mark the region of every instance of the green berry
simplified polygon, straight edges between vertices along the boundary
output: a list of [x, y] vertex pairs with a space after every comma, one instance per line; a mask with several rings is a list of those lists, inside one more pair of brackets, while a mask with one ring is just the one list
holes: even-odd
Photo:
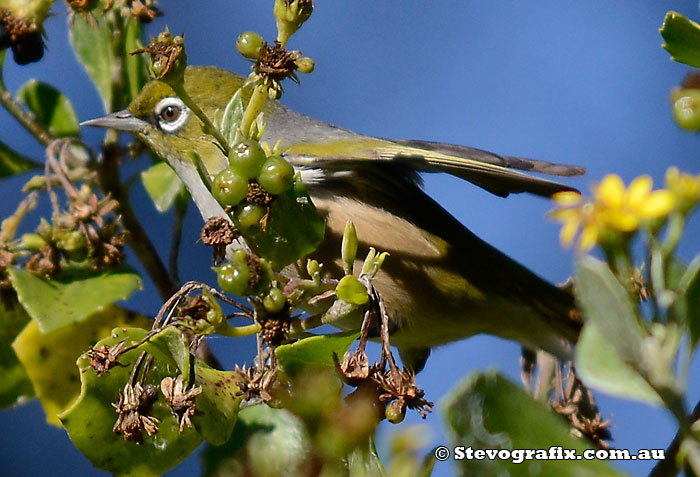
[[269, 292], [263, 300], [263, 305], [266, 311], [271, 314], [275, 314], [280, 312], [284, 307], [286, 303], [286, 298], [283, 292], [278, 288], [271, 288]]
[[72, 231], [63, 235], [57, 242], [57, 246], [64, 254], [69, 261], [80, 262], [86, 259], [88, 254], [88, 244], [85, 235], [79, 231]]
[[228, 156], [231, 168], [247, 179], [255, 178], [259, 173], [266, 160], [265, 153], [257, 141], [249, 139], [244, 139], [233, 147]]
[[258, 59], [264, 43], [262, 37], [257, 33], [250, 31], [246, 31], [238, 36], [236, 43], [236, 47], [239, 53], [245, 57], [254, 60]]
[[241, 202], [246, 196], [248, 192], [248, 180], [237, 172], [232, 167], [228, 167], [217, 174], [212, 183], [212, 193], [219, 203], [225, 206], [234, 206]]
[[296, 60], [295, 63], [298, 72], [305, 74], [308, 74], [313, 72], [315, 65], [314, 61], [308, 57], [303, 57]]
[[21, 247], [27, 250], [32, 251], [39, 251], [45, 244], [46, 246], [46, 241], [39, 234], [33, 233], [27, 233], [21, 236]]
[[267, 209], [261, 205], [247, 203], [239, 209], [237, 216], [239, 225], [243, 229], [247, 229], [258, 224], [265, 214]]
[[244, 295], [249, 285], [250, 273], [247, 263], [238, 261], [238, 260], [226, 263], [220, 267], [214, 269], [217, 273], [217, 279], [219, 286], [225, 291], [237, 295]]
[[680, 91], [674, 99], [673, 108], [673, 116], [679, 126], [684, 129], [694, 131], [700, 130], [700, 89], [685, 89]]
[[385, 416], [388, 421], [394, 424], [398, 424], [404, 420], [406, 412], [406, 406], [398, 400], [394, 400], [388, 405], [385, 410]]
[[278, 195], [290, 189], [293, 184], [294, 172], [294, 168], [284, 159], [280, 156], [271, 156], [264, 163], [257, 179], [259, 184], [270, 194], [274, 195]]

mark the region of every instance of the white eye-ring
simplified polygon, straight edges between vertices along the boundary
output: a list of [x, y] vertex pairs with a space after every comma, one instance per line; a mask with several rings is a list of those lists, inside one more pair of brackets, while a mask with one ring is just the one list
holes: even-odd
[[164, 132], [172, 134], [178, 132], [186, 123], [190, 115], [190, 111], [180, 98], [176, 97], [167, 97], [158, 102], [154, 110], [157, 121], [160, 127]]

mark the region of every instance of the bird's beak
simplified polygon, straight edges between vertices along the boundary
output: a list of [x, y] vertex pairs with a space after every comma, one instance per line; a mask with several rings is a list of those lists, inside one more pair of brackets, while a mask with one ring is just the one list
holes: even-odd
[[150, 125], [149, 123], [132, 115], [127, 109], [109, 114], [102, 117], [89, 120], [80, 123], [80, 126], [91, 126], [115, 129], [117, 130], [137, 132], [143, 130]]

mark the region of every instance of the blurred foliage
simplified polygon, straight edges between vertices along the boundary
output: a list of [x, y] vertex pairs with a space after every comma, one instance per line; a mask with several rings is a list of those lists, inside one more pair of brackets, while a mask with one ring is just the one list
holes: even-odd
[[[70, 43], [109, 113], [127, 106], [147, 83], [149, 71], [172, 86], [227, 155], [234, 174], [244, 174], [244, 193], [233, 204], [221, 203], [228, 216], [206, 226], [201, 237], [228, 266], [218, 267], [219, 283], [241, 291], [236, 299], [200, 283], [190, 282], [174, 293], [176, 281], [167, 275], [128, 200], [128, 183], [119, 176], [119, 162], [127, 157], [113, 133], [106, 134], [99, 163], [94, 150], [79, 142], [80, 127], [69, 98], [48, 84], [31, 78], [13, 96], [0, 80], [4, 107], [48, 149], [45, 173], [30, 178], [16, 212], [2, 221], [0, 240], [0, 405], [7, 407], [38, 397], [51, 424], [64, 426], [74, 443], [96, 466], [119, 475], [161, 475], [206, 441], [203, 462], [204, 475], [428, 476], [435, 462], [416, 429], [401, 429], [392, 440], [386, 465], [380, 461], [373, 441], [380, 420], [401, 421], [407, 407], [423, 414], [431, 407], [409, 371], [399, 369], [384, 349], [380, 363], [370, 364], [364, 352], [369, 327], [360, 332], [307, 336], [308, 329], [363, 311], [368, 321], [375, 294], [372, 282], [388, 255], [371, 249], [360, 272], [352, 269], [358, 247], [355, 227], [348, 222], [340, 252], [345, 274], [334, 280], [321, 280], [319, 262], [307, 261], [307, 278], [287, 281], [275, 272], [302, 259], [322, 242], [325, 228], [304, 186], [274, 145], [258, 143], [266, 124], [260, 108], [265, 99], [281, 97], [283, 80], [313, 71], [313, 61], [283, 47], [309, 17], [314, 7], [309, 0], [275, 0], [278, 43], [264, 43], [258, 34], [247, 31], [237, 39], [238, 51], [253, 62], [247, 99], [237, 93], [214, 123], [188, 98], [182, 83], [186, 62], [184, 39], [165, 31], [143, 48], [142, 24], [161, 14], [153, 0], [69, 1]], [[700, 474], [700, 442], [685, 406], [690, 364], [700, 336], [700, 254], [687, 264], [676, 254], [686, 220], [700, 201], [700, 177], [668, 170], [665, 187], [655, 191], [646, 175], [626, 186], [613, 174], [593, 186], [591, 199], [570, 193], [558, 194], [552, 217], [562, 223], [561, 242], [577, 248], [575, 292], [585, 323], [576, 352], [576, 368], [582, 381], [605, 392], [667, 408], [679, 422], [680, 453], [669, 458]], [[570, 393], [559, 390], [551, 406], [546, 405], [552, 386], [537, 400], [493, 371], [471, 375], [456, 385], [441, 405], [453, 444], [500, 450], [606, 447], [608, 425], [592, 403], [593, 415], [582, 412], [582, 382], [572, 377]], [[0, 72], [8, 47], [19, 65], [41, 59], [43, 23], [52, 1], [4, 2], [0, 8]], [[463, 474], [619, 475], [602, 461], [464, 459], [458, 471]], [[195, 355], [205, 335], [243, 336], [259, 333], [260, 351], [253, 364], [228, 371], [215, 369]], [[139, 175], [158, 212], [176, 207], [180, 216], [189, 197], [180, 178], [163, 162], [156, 162]], [[670, 11], [661, 29], [665, 49], [678, 61], [700, 67], [700, 25]], [[164, 304], [153, 321], [114, 304], [142, 288], [142, 277], [123, 264], [126, 239], [149, 277], [160, 286]], [[674, 117], [684, 129], [700, 130], [700, 82], [690, 79], [672, 93]], [[0, 142], [0, 179], [43, 165]], [[18, 236], [40, 193], [49, 197], [53, 213], [34, 230]], [[233, 253], [226, 247], [242, 236], [251, 250]], [[233, 316], [251, 321], [247, 326], [233, 326], [226, 321]], [[303, 313], [312, 307], [323, 317], [317, 323]], [[128, 152], [138, 153], [144, 146], [133, 143]], [[202, 181], [211, 187], [213, 179], [203, 172]], [[261, 155], [251, 158], [244, 143]], [[605, 260], [592, 257], [599, 250]]]

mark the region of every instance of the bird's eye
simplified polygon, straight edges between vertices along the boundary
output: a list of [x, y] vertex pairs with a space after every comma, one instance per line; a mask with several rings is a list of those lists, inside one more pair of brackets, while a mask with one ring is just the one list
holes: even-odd
[[169, 105], [162, 109], [160, 113], [160, 117], [167, 122], [171, 123], [176, 121], [180, 115], [181, 111], [177, 106]]
[[159, 126], [164, 132], [172, 134], [178, 132], [186, 123], [189, 116], [189, 110], [184, 104], [180, 98], [174, 97], [168, 97], [159, 101], [155, 108], [154, 113]]

